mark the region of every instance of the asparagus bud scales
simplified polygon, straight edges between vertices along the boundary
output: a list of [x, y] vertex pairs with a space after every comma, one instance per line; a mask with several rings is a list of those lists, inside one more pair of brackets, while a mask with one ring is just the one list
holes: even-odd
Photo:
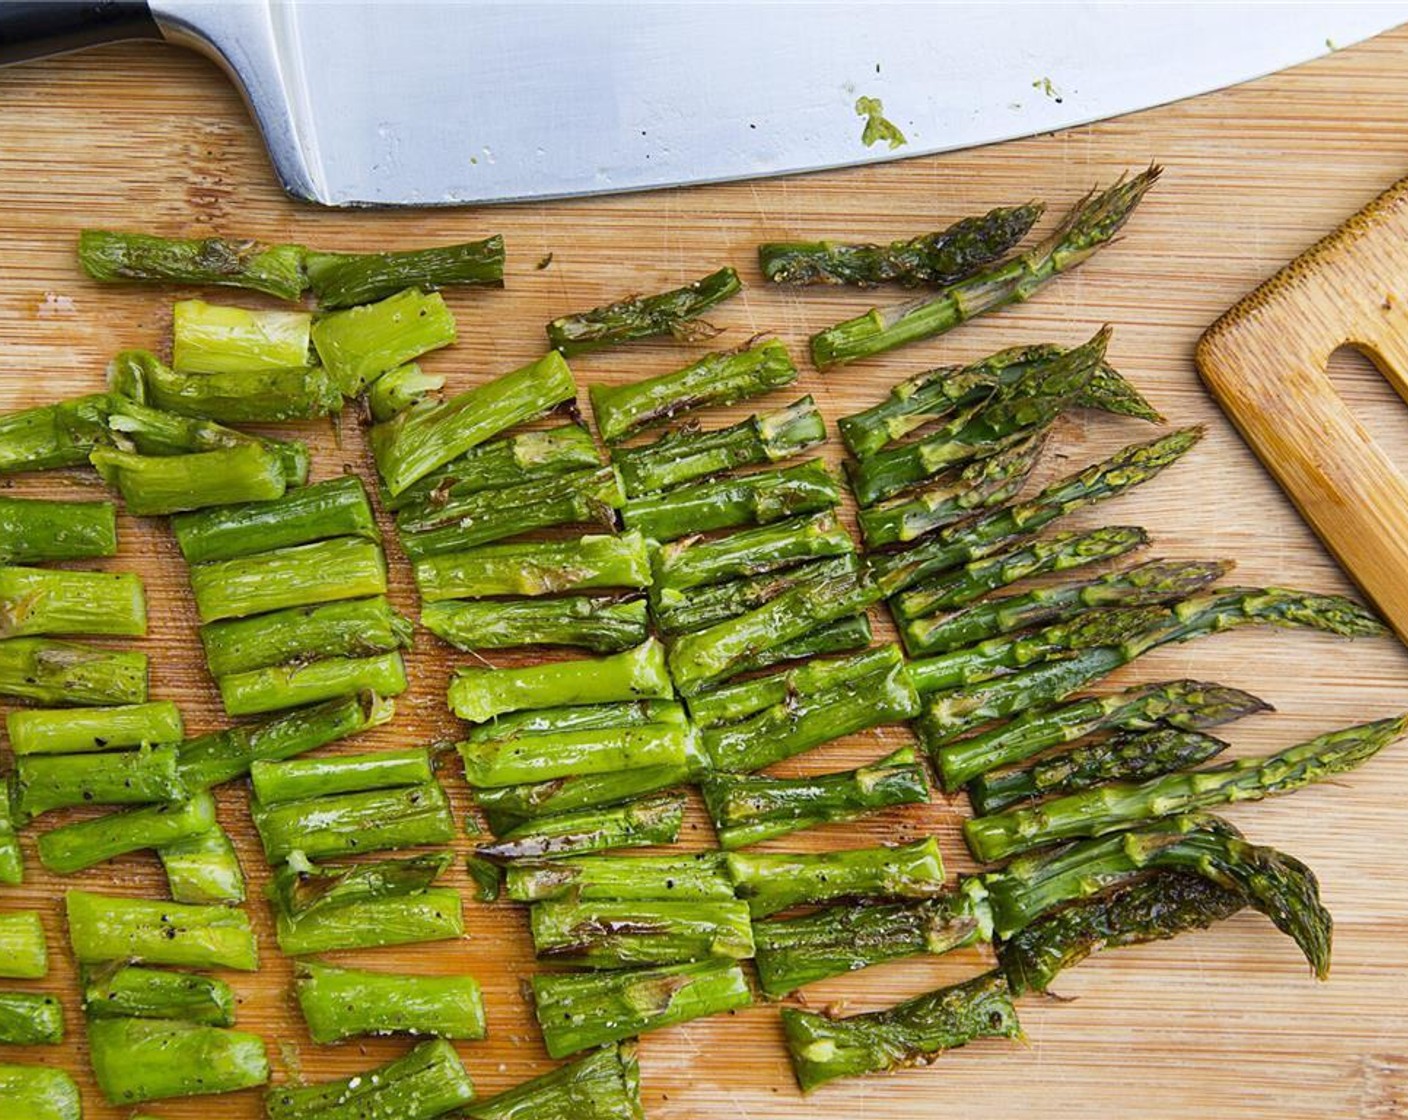
[[206, 239], [170, 239], [147, 234], [87, 229], [80, 232], [77, 249], [80, 264], [90, 277], [104, 281], [138, 281], [182, 284], [209, 284], [251, 289], [289, 300], [297, 300], [305, 288], [303, 247], [291, 244], [265, 246], [251, 240]]
[[685, 287], [646, 297], [634, 296], [584, 312], [553, 319], [546, 327], [549, 344], [568, 358], [612, 343], [669, 334], [682, 341], [696, 341], [717, 335], [717, 330], [696, 317], [710, 307], [738, 293], [743, 287], [733, 268], [725, 267]]
[[173, 305], [173, 366], [178, 370], [191, 373], [254, 373], [271, 369], [303, 367], [308, 364], [311, 316], [303, 311], [253, 311], [235, 307], [211, 305], [200, 300], [182, 300]]

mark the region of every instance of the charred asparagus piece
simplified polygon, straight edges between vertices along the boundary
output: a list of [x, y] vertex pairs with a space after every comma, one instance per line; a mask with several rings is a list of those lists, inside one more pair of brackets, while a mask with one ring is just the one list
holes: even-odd
[[0, 566], [0, 639], [27, 636], [62, 635], [145, 636], [147, 623], [145, 591], [140, 577], [132, 573], [79, 571], [17, 566]]
[[45, 709], [16, 709], [8, 713], [6, 719], [11, 748], [16, 757], [43, 754], [79, 754], [177, 742], [183, 737], [183, 722], [178, 708], [169, 700], [117, 707], [49, 710]]
[[232, 1026], [235, 1020], [235, 996], [229, 985], [220, 980], [189, 972], [148, 968], [117, 961], [81, 969], [83, 1012], [89, 1021], [105, 1018], [135, 1018], [179, 1020], [214, 1026]]
[[0, 496], [0, 564], [28, 564], [55, 561], [81, 560], [114, 556], [117, 550], [117, 531], [114, 505], [110, 502], [51, 501]]
[[643, 1120], [644, 1115], [639, 1098], [639, 1074], [633, 1044], [624, 1044], [596, 1049], [583, 1057], [486, 1100], [472, 1102], [461, 1111], [468, 1120], [542, 1120], [571, 1117], [575, 1120]]
[[269, 1120], [352, 1120], [359, 1117], [397, 1117], [401, 1120], [430, 1120], [453, 1111], [473, 1100], [473, 1085], [453, 1045], [444, 1039], [422, 1042], [402, 1056], [366, 1072], [338, 1080], [304, 1085], [283, 1084], [266, 1093], [265, 1110]]
[[429, 750], [419, 747], [350, 755], [339, 755], [282, 761], [260, 760], [251, 765], [250, 774], [253, 790], [261, 805], [269, 805], [337, 794], [422, 785], [435, 780]]
[[0, 694], [29, 700], [48, 705], [114, 705], [144, 703], [147, 699], [147, 657], [143, 653], [105, 649], [53, 639], [25, 637], [0, 640]]
[[494, 544], [459, 552], [431, 557], [416, 564], [413, 571], [424, 602], [434, 603], [450, 599], [484, 598], [509, 595], [544, 596], [562, 592], [618, 588], [641, 589], [651, 586], [649, 555], [644, 537], [636, 531], [618, 535], [590, 535], [568, 540]]
[[309, 663], [267, 667], [225, 676], [218, 681], [223, 707], [230, 716], [256, 715], [362, 693], [371, 693], [386, 697], [398, 696], [408, 687], [404, 664], [399, 650], [366, 657], [329, 657]]
[[313, 606], [293, 606], [248, 618], [230, 619], [205, 625], [199, 630], [210, 672], [217, 679], [278, 665], [304, 664], [317, 658], [365, 658], [409, 647], [412, 637], [412, 624], [392, 608], [385, 597], [377, 595], [370, 598], [339, 601]]
[[322, 308], [334, 309], [369, 303], [408, 288], [418, 288], [427, 291], [453, 285], [503, 287], [504, 241], [499, 234], [481, 240], [412, 250], [366, 254], [318, 251], [307, 251], [303, 257], [308, 283]]
[[645, 599], [625, 600], [584, 596], [567, 596], [537, 601], [484, 602], [449, 601], [426, 604], [421, 613], [422, 625], [459, 650], [511, 648], [528, 645], [552, 645], [575, 646], [603, 653], [617, 652], [643, 643], [649, 635], [647, 605]]
[[196, 904], [215, 903], [238, 904], [245, 900], [244, 876], [232, 842], [218, 823], [211, 829], [160, 847], [158, 853], [167, 877], [169, 891], [174, 901]]
[[23, 817], [35, 817], [51, 810], [87, 804], [106, 805], [129, 805], [147, 802], [182, 800], [186, 790], [178, 775], [178, 754], [173, 746], [76, 754], [49, 754], [23, 755], [17, 758], [13, 802], [16, 812]]
[[[119, 402], [123, 396], [142, 406], [183, 417], [223, 423], [272, 422], [318, 418], [340, 411], [343, 399], [330, 373], [321, 366], [308, 366], [303, 358], [286, 366], [213, 372], [169, 368], [148, 351], [125, 351], [118, 354], [108, 368], [109, 383], [114, 392], [113, 413], [132, 411]], [[247, 443], [262, 447], [262, 441], [251, 440]]]
[[161, 901], [115, 897], [74, 890], [65, 895], [69, 934], [75, 956], [80, 964], [96, 964], [116, 960], [134, 960], [153, 964], [200, 968], [226, 968], [253, 972], [258, 966], [257, 948], [247, 914], [237, 908], [221, 906], [197, 906]]
[[77, 247], [79, 261], [87, 275], [96, 280], [114, 282], [151, 282], [184, 285], [215, 285], [259, 291], [288, 300], [297, 300], [306, 287], [303, 247], [291, 244], [264, 246], [255, 241], [215, 238], [193, 239], [172, 239], [146, 234], [85, 228], [80, 234]]
[[231, 503], [268, 501], [282, 496], [286, 487], [285, 467], [279, 455], [259, 444], [246, 444], [227, 449], [186, 455], [146, 456], [104, 447], [96, 448], [89, 457], [104, 479], [119, 490], [130, 513], [141, 516], [159, 516]]
[[849, 534], [830, 511], [809, 517], [794, 518], [712, 539], [685, 538], [659, 546], [653, 554], [654, 592], [687, 592], [694, 588], [762, 574], [810, 560], [853, 553], [855, 548]]
[[285, 860], [297, 851], [314, 858], [449, 842], [455, 834], [447, 797], [438, 783], [429, 782], [412, 787], [323, 796], [265, 806], [257, 800], [251, 804], [251, 814], [269, 863]]
[[550, 346], [569, 357], [615, 343], [668, 334], [682, 341], [699, 341], [718, 333], [712, 326], [697, 319], [707, 309], [739, 292], [742, 284], [733, 268], [725, 267], [684, 287], [649, 296], [634, 296], [584, 312], [560, 317], [551, 321], [546, 328]]
[[937, 843], [932, 837], [905, 845], [802, 854], [730, 852], [726, 858], [737, 896], [748, 903], [751, 916], [756, 920], [798, 905], [811, 905], [843, 898], [931, 898], [943, 891], [944, 871]]
[[734, 899], [734, 887], [724, 856], [719, 851], [655, 856], [590, 855], [545, 861], [522, 860], [507, 866], [505, 889], [509, 899], [522, 902], [536, 902], [553, 899], [574, 899], [582, 901], [616, 901], [671, 900], [716, 901]]
[[200, 793], [184, 801], [162, 803], [66, 824], [41, 835], [38, 844], [40, 860], [47, 869], [58, 874], [70, 874], [131, 852], [151, 848], [156, 849], [209, 832], [216, 827], [215, 807], [209, 793]]
[[595, 901], [562, 900], [535, 902], [530, 913], [533, 942], [538, 960], [597, 969], [618, 969], [644, 965], [664, 965], [719, 958], [732, 960], [752, 958], [755, 949], [747, 905], [738, 901], [667, 900]]
[[616, 848], [646, 846], [675, 843], [682, 825], [685, 797], [665, 795], [625, 803], [614, 807], [586, 809], [528, 821], [502, 835], [495, 843], [482, 846], [477, 850], [481, 857], [498, 860], [539, 859], [564, 855], [578, 855]]
[[109, 398], [107, 394], [95, 394], [46, 405], [0, 414], [0, 474], [87, 465], [91, 451], [108, 441]]
[[16, 1114], [30, 1120], [81, 1120], [82, 1113], [80, 1091], [67, 1072], [47, 1066], [0, 1063], [0, 1096]]
[[100, 1019], [88, 1024], [89, 1049], [97, 1084], [109, 1103], [127, 1105], [149, 1100], [230, 1092], [264, 1084], [270, 1076], [263, 1040], [257, 1035], [182, 1021], [134, 1019]]
[[325, 1044], [357, 1036], [401, 1033], [451, 1039], [476, 1040], [486, 1037], [483, 998], [477, 981], [471, 976], [414, 976], [335, 967], [308, 961], [298, 963], [294, 991], [314, 1042]]
[[0, 977], [18, 979], [40, 979], [48, 972], [48, 958], [44, 931], [39, 912], [32, 910], [13, 910], [0, 913]]
[[343, 476], [291, 491], [273, 501], [209, 509], [178, 515], [172, 519], [172, 528], [184, 558], [191, 564], [242, 557], [262, 552], [339, 537], [358, 537], [375, 541], [380, 539], [375, 518], [362, 481], [354, 476]]
[[385, 558], [378, 543], [356, 537], [341, 537], [293, 546], [227, 560], [214, 560], [190, 568], [190, 578], [200, 619], [205, 623], [359, 597], [382, 595], [387, 591]]

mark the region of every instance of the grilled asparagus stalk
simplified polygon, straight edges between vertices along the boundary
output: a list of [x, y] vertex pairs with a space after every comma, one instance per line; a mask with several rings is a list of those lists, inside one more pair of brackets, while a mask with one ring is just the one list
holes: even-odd
[[943, 891], [944, 871], [937, 843], [932, 837], [905, 845], [802, 854], [730, 852], [726, 858], [737, 896], [748, 903], [750, 913], [755, 920], [798, 905], [811, 905], [843, 898], [898, 898], [921, 899], [937, 896]]
[[405, 1054], [374, 1069], [338, 1080], [304, 1085], [282, 1084], [265, 1094], [265, 1111], [269, 1120], [313, 1120], [318, 1117], [398, 1117], [407, 1120], [428, 1120], [454, 1111], [473, 1100], [473, 1085], [452, 1043], [439, 1039], [420, 1043]]
[[569, 591], [648, 588], [651, 581], [649, 554], [644, 537], [635, 531], [618, 535], [589, 535], [568, 540], [496, 544], [428, 558], [414, 565], [414, 574], [424, 602], [434, 603], [450, 599], [484, 598], [509, 595], [544, 596]]
[[257, 949], [247, 913], [227, 906], [193, 905], [101, 895], [72, 889], [65, 896], [70, 942], [79, 964], [96, 964], [116, 960], [131, 960], [178, 967], [219, 968], [253, 971], [258, 967]]
[[329, 1043], [357, 1036], [399, 1033], [475, 1041], [486, 1036], [483, 1000], [478, 982], [471, 976], [417, 976], [335, 967], [304, 960], [298, 964], [294, 992], [314, 1042]]
[[54, 561], [81, 560], [114, 556], [117, 550], [117, 530], [114, 504], [104, 501], [53, 501], [0, 496], [0, 564], [29, 564]]
[[255, 241], [216, 238], [173, 239], [147, 234], [94, 229], [86, 229], [80, 232], [77, 249], [80, 264], [91, 279], [113, 282], [148, 282], [184, 285], [214, 285], [255, 290], [288, 300], [297, 300], [306, 287], [303, 247], [292, 244], [263, 245]]
[[302, 257], [308, 284], [323, 309], [337, 309], [377, 301], [409, 287], [428, 291], [453, 285], [502, 287], [505, 255], [503, 237], [495, 235], [481, 240], [410, 250], [364, 254], [307, 250]]
[[406, 288], [373, 303], [366, 303], [321, 315], [311, 328], [312, 343], [343, 397], [356, 397], [383, 374], [432, 351], [454, 343], [457, 337], [454, 318], [438, 292], [424, 293], [415, 288]]
[[697, 317], [709, 308], [741, 291], [742, 284], [733, 268], [725, 267], [684, 287], [649, 296], [634, 296], [583, 312], [560, 317], [548, 323], [546, 329], [549, 343], [555, 350], [568, 357], [620, 342], [669, 334], [682, 341], [696, 341], [713, 336], [718, 331]]

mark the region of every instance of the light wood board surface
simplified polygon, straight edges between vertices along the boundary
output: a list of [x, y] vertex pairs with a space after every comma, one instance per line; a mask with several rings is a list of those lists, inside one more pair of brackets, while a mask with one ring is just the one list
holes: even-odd
[[[801, 359], [807, 334], [869, 305], [867, 294], [767, 291], [751, 253], [758, 240], [788, 235], [887, 238], [1037, 195], [1058, 211], [1094, 184], [1158, 159], [1167, 171], [1120, 241], [1024, 307], [992, 316], [938, 340], [801, 382], [831, 418], [876, 400], [901, 375], [1025, 341], [1080, 342], [1106, 321], [1117, 327], [1110, 355], [1176, 423], [1207, 422], [1210, 434], [1193, 456], [1148, 487], [1077, 522], [1143, 524], [1155, 535], [1154, 556], [1236, 558], [1239, 580], [1345, 590], [1349, 586], [1198, 384], [1191, 357], [1199, 333], [1242, 294], [1403, 174], [1408, 158], [1408, 30], [1247, 86], [1103, 124], [985, 149], [852, 172], [549, 205], [422, 213], [319, 213], [282, 197], [239, 100], [212, 65], [171, 48], [126, 45], [0, 73], [0, 409], [100, 388], [105, 360], [120, 347], [164, 345], [173, 291], [99, 287], [81, 277], [72, 251], [77, 230], [90, 224], [174, 234], [226, 233], [345, 249], [411, 246], [503, 232], [510, 252], [506, 291], [449, 293], [462, 341], [427, 360], [457, 391], [537, 356], [546, 319], [626, 293], [669, 287], [732, 262], [751, 287], [712, 317], [735, 343], [755, 331], [776, 331]], [[1075, 1001], [1023, 1000], [1027, 1046], [985, 1042], [944, 1057], [935, 1067], [829, 1087], [804, 1101], [789, 1075], [775, 1008], [763, 1007], [647, 1037], [642, 1046], [644, 1097], [652, 1120], [908, 1117], [961, 1114], [1112, 1120], [1124, 1117], [1393, 1117], [1408, 1108], [1408, 874], [1402, 861], [1408, 746], [1396, 747], [1343, 781], [1228, 813], [1253, 839], [1289, 849], [1316, 869], [1337, 922], [1332, 980], [1315, 984], [1292, 944], [1255, 913], [1173, 943], [1109, 953], [1064, 976], [1057, 987]], [[1117, 684], [1189, 675], [1252, 689], [1279, 709], [1229, 729], [1236, 755], [1255, 753], [1408, 707], [1408, 658], [1393, 640], [1350, 645], [1314, 635], [1244, 631], [1158, 652], [1119, 675]], [[359, 962], [476, 974], [487, 991], [491, 1039], [460, 1048], [481, 1093], [492, 1093], [549, 1068], [519, 986], [532, 967], [523, 912], [468, 903], [466, 941], [357, 955]], [[243, 790], [220, 790], [221, 816], [243, 853], [265, 965], [257, 975], [230, 977], [241, 997], [240, 1026], [265, 1034], [279, 1078], [295, 1063], [313, 1079], [361, 1070], [405, 1048], [398, 1040], [322, 1049], [311, 1045], [286, 996], [292, 965], [277, 953], [260, 891], [268, 876], [250, 832]], [[120, 567], [142, 572], [151, 598], [152, 695], [179, 699], [194, 731], [222, 724], [200, 656], [184, 568], [164, 525], [123, 519]], [[41, 908], [55, 965], [40, 987], [63, 995], [72, 1031], [63, 1048], [0, 1049], [0, 1058], [61, 1064], [84, 1085], [86, 1116], [107, 1120], [130, 1114], [104, 1105], [92, 1084], [59, 908], [62, 889], [74, 885], [159, 896], [164, 886], [154, 857], [130, 857], [61, 882], [39, 869], [28, 834], [29, 881], [0, 897], [0, 906]], [[978, 951], [878, 968], [809, 989], [810, 1001], [870, 1009], [980, 971], [989, 959]], [[357, 745], [419, 744], [456, 733], [442, 699], [453, 656], [422, 631], [397, 719]], [[964, 802], [934, 804], [796, 838], [796, 846], [860, 844], [936, 832], [954, 872], [970, 866], [957, 832]], [[1408, 462], [1408, 416], [1392, 390], [1360, 359], [1336, 357], [1335, 383], [1398, 463]], [[1150, 434], [1138, 423], [1082, 415], [1061, 424], [1047, 476]], [[683, 364], [686, 347], [650, 344], [606, 351], [574, 362], [579, 382], [635, 378]], [[346, 424], [339, 447], [327, 427], [309, 426], [317, 478], [368, 466], [357, 424]], [[155, 1104], [145, 1111], [171, 1118], [258, 1116], [256, 1093]], [[805, 765], [830, 769], [877, 757], [905, 736], [894, 729], [819, 751]], [[54, 494], [96, 491], [90, 481], [46, 477], [19, 481], [16, 493]], [[391, 544], [397, 603], [415, 607], [406, 565]], [[697, 813], [686, 832], [696, 846], [712, 839]], [[458, 774], [445, 775], [458, 811], [468, 799]]]

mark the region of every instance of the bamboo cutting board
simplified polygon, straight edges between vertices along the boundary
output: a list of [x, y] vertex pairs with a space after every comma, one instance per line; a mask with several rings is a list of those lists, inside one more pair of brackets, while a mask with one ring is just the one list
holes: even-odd
[[[511, 251], [506, 291], [448, 293], [462, 330], [460, 344], [427, 360], [459, 390], [538, 355], [547, 318], [619, 295], [675, 285], [732, 262], [751, 287], [712, 317], [735, 342], [756, 331], [776, 331], [801, 359], [807, 334], [869, 305], [866, 294], [766, 291], [755, 269], [752, 246], [773, 236], [887, 237], [934, 228], [960, 215], [1040, 196], [1057, 212], [1090, 186], [1157, 158], [1168, 170], [1119, 243], [1024, 307], [966, 326], [948, 337], [801, 382], [831, 418], [876, 400], [899, 376], [1015, 343], [1081, 341], [1106, 321], [1117, 326], [1111, 356], [1176, 423], [1207, 422], [1204, 445], [1155, 483], [1076, 522], [1145, 524], [1157, 540], [1152, 555], [1236, 558], [1239, 580], [1348, 590], [1348, 584], [1198, 384], [1191, 356], [1201, 330], [1242, 294], [1401, 175], [1408, 164], [1408, 30], [1238, 89], [1070, 132], [881, 168], [639, 196], [479, 211], [339, 214], [302, 209], [279, 194], [238, 98], [211, 65], [172, 49], [130, 45], [0, 73], [0, 409], [100, 388], [103, 363], [119, 347], [163, 345], [173, 291], [101, 288], [81, 277], [72, 252], [76, 231], [87, 224], [179, 234], [224, 233], [350, 249], [398, 247], [504, 233]], [[1027, 1046], [981, 1042], [923, 1069], [831, 1087], [804, 1101], [790, 1079], [776, 1011], [765, 1006], [648, 1037], [641, 1047], [644, 1095], [651, 1120], [917, 1117], [940, 1112], [1101, 1120], [1129, 1117], [1396, 1117], [1408, 1110], [1408, 873], [1401, 861], [1408, 744], [1388, 751], [1342, 782], [1228, 813], [1257, 841], [1284, 847], [1315, 867], [1338, 923], [1333, 979], [1316, 985], [1292, 944], [1255, 913], [1172, 943], [1113, 952], [1065, 975], [1058, 1000], [1022, 1001]], [[1244, 631], [1158, 652], [1122, 673], [1116, 684], [1190, 675], [1252, 689], [1279, 709], [1230, 728], [1235, 754], [1253, 754], [1408, 707], [1408, 655], [1392, 640], [1349, 645], [1315, 635]], [[523, 912], [469, 902], [464, 942], [351, 955], [359, 964], [474, 973], [486, 987], [491, 1039], [460, 1048], [481, 1093], [492, 1093], [549, 1068], [519, 982], [532, 969]], [[366, 1068], [405, 1048], [400, 1040], [314, 1048], [286, 996], [292, 966], [274, 948], [243, 790], [220, 790], [221, 816], [243, 853], [265, 965], [257, 975], [230, 976], [242, 1000], [239, 1026], [265, 1035], [277, 1076], [333, 1077]], [[153, 696], [178, 699], [194, 732], [221, 725], [213, 687], [203, 671], [183, 565], [163, 526], [124, 518], [120, 567], [142, 572], [151, 598]], [[45, 912], [53, 969], [38, 987], [64, 995], [71, 1038], [62, 1048], [0, 1050], [0, 1060], [44, 1061], [68, 1068], [84, 1087], [86, 1116], [107, 1120], [131, 1114], [105, 1105], [92, 1085], [59, 910], [68, 885], [159, 896], [164, 886], [154, 857], [134, 856], [61, 882], [39, 870], [28, 836], [29, 881], [0, 895], [0, 907], [34, 906]], [[809, 1000], [867, 1010], [976, 973], [990, 958], [977, 951], [877, 968], [808, 989]], [[442, 699], [454, 656], [422, 632], [396, 722], [361, 739], [360, 747], [422, 743], [456, 734]], [[957, 830], [964, 804], [935, 804], [792, 838], [796, 847], [857, 845], [936, 832], [953, 871], [969, 867]], [[1333, 380], [1395, 461], [1408, 462], [1408, 412], [1383, 379], [1358, 358], [1336, 357]], [[1082, 415], [1062, 423], [1046, 476], [1150, 434], [1136, 422]], [[635, 378], [684, 364], [685, 347], [653, 344], [611, 350], [574, 362], [580, 383]], [[317, 478], [368, 466], [359, 430], [349, 422], [341, 435], [310, 425]], [[144, 1111], [170, 1118], [259, 1116], [257, 1094], [158, 1103]], [[809, 768], [849, 767], [893, 749], [905, 733], [892, 729], [818, 751]], [[21, 479], [17, 493], [71, 494], [98, 489], [86, 479]], [[390, 544], [398, 605], [415, 609], [406, 564]], [[695, 847], [712, 841], [698, 813], [685, 830]], [[468, 807], [462, 780], [445, 774], [458, 811]]]

